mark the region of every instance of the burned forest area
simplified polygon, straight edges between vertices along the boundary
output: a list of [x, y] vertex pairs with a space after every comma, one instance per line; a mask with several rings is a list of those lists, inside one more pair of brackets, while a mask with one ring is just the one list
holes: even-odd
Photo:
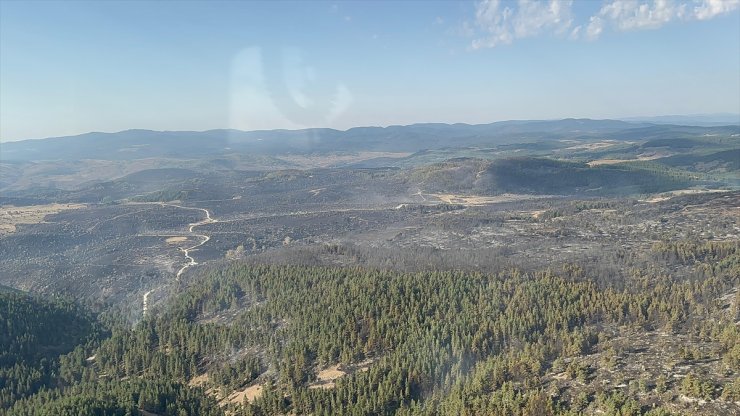
[[[91, 135], [3, 143], [0, 171], [0, 414], [17, 415], [390, 415], [735, 415], [740, 413], [740, 130], [736, 125], [703, 127], [572, 119], [562, 121], [480, 125], [418, 125], [336, 131], [212, 132], [183, 132], [189, 153], [177, 146], [177, 132], [128, 131], [98, 138], [100, 145], [90, 146]], [[64, 148], [84, 149], [80, 155], [66, 154]]]

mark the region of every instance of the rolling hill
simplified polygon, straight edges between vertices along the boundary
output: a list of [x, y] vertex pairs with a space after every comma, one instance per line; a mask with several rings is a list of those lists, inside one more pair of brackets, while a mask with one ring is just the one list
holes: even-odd
[[477, 125], [433, 123], [383, 127], [358, 127], [343, 131], [330, 129], [279, 130], [261, 131], [213, 130], [200, 132], [186, 131], [171, 131], [130, 130], [114, 133], [88, 133], [83, 135], [3, 143], [0, 158], [5, 161], [52, 160], [131, 160], [145, 158], [176, 158], [195, 159], [238, 152], [270, 155], [286, 153], [310, 154], [342, 151], [349, 152], [365, 151], [416, 152], [425, 149], [436, 149], [449, 147], [486, 146], [497, 144], [566, 138], [597, 139], [609, 138], [628, 139], [639, 137], [670, 137], [687, 134], [739, 133], [739, 126], [711, 127], [692, 127], [665, 125], [653, 125], [612, 120], [566, 119], [553, 121], [508, 121]]

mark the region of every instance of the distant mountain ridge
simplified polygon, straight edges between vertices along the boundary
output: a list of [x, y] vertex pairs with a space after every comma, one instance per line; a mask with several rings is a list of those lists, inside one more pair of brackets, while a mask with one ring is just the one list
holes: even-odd
[[404, 126], [372, 127], [356, 127], [343, 131], [326, 128], [317, 128], [298, 130], [274, 130], [244, 131], [224, 129], [199, 132], [185, 131], [128, 130], [112, 133], [93, 132], [79, 135], [1, 143], [0, 160], [6, 161], [99, 159], [104, 160], [129, 160], [158, 157], [163, 158], [189, 159], [240, 152], [265, 155], [290, 153], [301, 154], [371, 151], [394, 152], [416, 152], [421, 150], [469, 146], [481, 146], [552, 139], [588, 139], [621, 138], [648, 133], [657, 137], [670, 136], [689, 130], [694, 134], [698, 131], [710, 134], [715, 132], [732, 133], [740, 131], [739, 126], [693, 127], [663, 125], [615, 120], [565, 119], [550, 121], [539, 120], [505, 121], [479, 125], [462, 124], [424, 123]]
[[657, 124], [666, 124], [681, 125], [700, 126], [709, 127], [707, 126], [730, 125], [740, 125], [740, 114], [726, 113], [716, 113], [712, 114], [677, 115], [669, 115], [646, 117], [630, 117], [620, 119], [629, 122], [643, 122]]

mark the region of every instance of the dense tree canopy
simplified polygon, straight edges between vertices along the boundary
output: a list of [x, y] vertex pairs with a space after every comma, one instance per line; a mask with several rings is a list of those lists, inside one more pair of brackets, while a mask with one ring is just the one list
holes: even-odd
[[[118, 324], [98, 347], [82, 346], [61, 358], [56, 388], [17, 402], [10, 413], [22, 415], [69, 414], [136, 414], [140, 410], [168, 415], [221, 413], [215, 399], [229, 392], [260, 384], [263, 394], [248, 404], [220, 402], [237, 414], [461, 414], [512, 415], [575, 414], [589, 406], [614, 414], [660, 414], [660, 408], [646, 409], [627, 391], [590, 383], [596, 367], [584, 358], [598, 351], [604, 366], [616, 366], [609, 331], [667, 331], [677, 336], [696, 335], [711, 341], [730, 378], [718, 380], [691, 373], [678, 384], [661, 379], [633, 380], [635, 392], [658, 392], [671, 389], [687, 396], [713, 400], [738, 400], [738, 382], [730, 382], [740, 363], [740, 332], [734, 322], [738, 315], [737, 298], [729, 309], [715, 300], [735, 292], [740, 274], [740, 249], [736, 243], [661, 242], [653, 246], [652, 256], [675, 263], [691, 264], [697, 272], [689, 280], [636, 272], [633, 284], [621, 290], [599, 286], [577, 266], [525, 273], [513, 268], [496, 274], [448, 271], [402, 273], [373, 269], [284, 266], [233, 265], [214, 269], [191, 288], [174, 298], [166, 310], [141, 322], [134, 330]], [[15, 295], [7, 295], [7, 310], [22, 311], [4, 325], [30, 337], [40, 335], [23, 322], [28, 312]], [[38, 350], [30, 351], [22, 335], [7, 345], [5, 356], [12, 360], [38, 360]], [[332, 388], [317, 388], [317, 370], [338, 364], [348, 371]], [[544, 380], [558, 371], [583, 386], [578, 394], [555, 390]], [[206, 373], [213, 397], [186, 383]], [[701, 359], [701, 350], [682, 350], [682, 360]], [[74, 309], [70, 304], [53, 319], [69, 320]], [[54, 327], [68, 331], [82, 324], [59, 323]]]

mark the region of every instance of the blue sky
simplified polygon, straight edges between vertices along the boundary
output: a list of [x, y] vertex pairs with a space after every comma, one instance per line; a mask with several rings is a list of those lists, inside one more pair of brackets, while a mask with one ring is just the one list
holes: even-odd
[[254, 129], [406, 124], [418, 122], [454, 122], [481, 123], [508, 119], [595, 118], [727, 112], [740, 113], [740, 1], [734, 0], [503, 1], [274, 2], [143, 2], [0, 1], [0, 141], [141, 128], [161, 130]]

